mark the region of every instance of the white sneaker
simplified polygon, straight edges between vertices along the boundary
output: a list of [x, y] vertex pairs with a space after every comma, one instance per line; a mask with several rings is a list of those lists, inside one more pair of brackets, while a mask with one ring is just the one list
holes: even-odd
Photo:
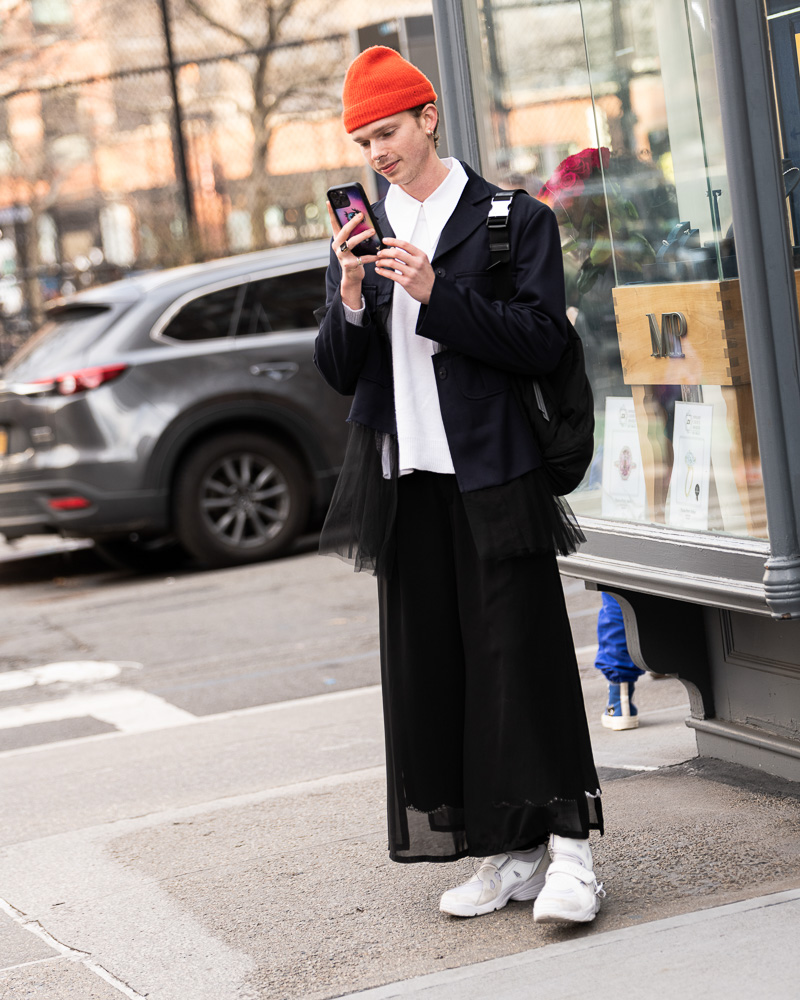
[[598, 884], [592, 868], [592, 857], [588, 840], [575, 840], [554, 835], [550, 838], [553, 858], [546, 875], [546, 884], [536, 900], [533, 911], [535, 923], [585, 923], [594, 919], [606, 894], [602, 884]]
[[502, 908], [511, 900], [531, 900], [536, 898], [545, 884], [545, 873], [550, 861], [547, 845], [543, 845], [532, 856], [531, 861], [521, 861], [506, 854], [501, 854], [484, 859], [473, 878], [464, 884], [444, 892], [440, 902], [440, 910], [451, 915], [466, 917], [480, 915]]

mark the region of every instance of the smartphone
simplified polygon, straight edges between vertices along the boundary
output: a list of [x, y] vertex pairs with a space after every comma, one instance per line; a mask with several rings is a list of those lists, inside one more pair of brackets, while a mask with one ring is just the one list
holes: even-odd
[[374, 229], [376, 235], [354, 246], [351, 251], [357, 256], [374, 255], [381, 249], [382, 234], [373, 214], [363, 188], [359, 182], [348, 182], [330, 188], [327, 192], [327, 197], [341, 226], [345, 225], [359, 212], [363, 213], [364, 218], [354, 231], [354, 235], [363, 232], [370, 228]]

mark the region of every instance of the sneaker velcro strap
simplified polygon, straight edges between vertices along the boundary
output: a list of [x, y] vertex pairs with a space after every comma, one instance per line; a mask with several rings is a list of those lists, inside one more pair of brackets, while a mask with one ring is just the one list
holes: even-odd
[[592, 885], [596, 884], [596, 877], [593, 871], [588, 870], [579, 864], [557, 858], [550, 865], [547, 872], [547, 877], [556, 874], [562, 874], [572, 876], [587, 885]]

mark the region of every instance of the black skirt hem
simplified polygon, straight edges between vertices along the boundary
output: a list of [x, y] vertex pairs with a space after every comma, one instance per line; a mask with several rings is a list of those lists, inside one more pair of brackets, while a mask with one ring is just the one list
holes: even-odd
[[402, 864], [429, 863], [450, 863], [471, 856], [469, 851], [465, 850], [452, 855], [444, 856], [429, 856], [425, 855], [403, 856], [399, 856], [390, 850], [389, 853], [391, 861]]
[[[585, 793], [588, 815], [585, 815], [585, 825], [581, 821], [582, 809], [578, 809], [579, 815], [558, 818], [551, 813], [546, 819], [541, 813], [545, 810], [551, 810], [557, 802], [567, 806], [575, 801], [570, 799], [554, 799], [544, 808], [526, 800], [520, 800], [515, 803], [496, 803], [499, 814], [508, 809], [532, 808], [541, 811], [534, 823], [537, 828], [532, 834], [529, 824], [524, 834], [520, 828], [512, 839], [491, 842], [485, 838], [485, 828], [477, 838], [474, 832], [470, 838], [462, 825], [444, 825], [439, 818], [435, 824], [436, 832], [442, 834], [449, 833], [456, 843], [470, 841], [467, 846], [446, 854], [404, 853], [409, 840], [405, 836], [396, 847], [389, 846], [390, 860], [399, 863], [447, 863], [466, 857], [482, 858], [504, 853], [530, 850], [548, 840], [551, 833], [561, 836], [580, 840], [587, 838], [593, 830], [604, 836], [604, 825], [602, 805], [602, 794], [599, 790], [595, 793]], [[438, 813], [460, 814], [461, 810], [445, 806], [429, 811], [406, 805], [406, 812], [419, 816], [433, 817]]]
[[[420, 854], [408, 856], [389, 850], [390, 860], [396, 863], [404, 864], [421, 863], [451, 863], [467, 857], [483, 858], [505, 853], [531, 849], [531, 842], [527, 842], [524, 846], [514, 843], [491, 848], [479, 845], [474, 848], [466, 848], [461, 851], [446, 855], [428, 855]], [[586, 839], [585, 833], [574, 830], [567, 832], [560, 832], [556, 835], [578, 839]], [[603, 822], [589, 823], [589, 832], [598, 831], [602, 837], [604, 833]], [[548, 833], [544, 838], [533, 838], [541, 843], [545, 842], [549, 837]]]

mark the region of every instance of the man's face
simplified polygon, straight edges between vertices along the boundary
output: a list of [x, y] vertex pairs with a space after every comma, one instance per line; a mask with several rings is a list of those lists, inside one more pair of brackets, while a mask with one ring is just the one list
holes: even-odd
[[433, 143], [426, 133], [427, 124], [424, 115], [418, 119], [408, 110], [376, 121], [353, 131], [350, 136], [359, 146], [369, 166], [382, 175], [391, 183], [406, 187], [415, 180], [426, 166], [431, 155], [435, 155]]

